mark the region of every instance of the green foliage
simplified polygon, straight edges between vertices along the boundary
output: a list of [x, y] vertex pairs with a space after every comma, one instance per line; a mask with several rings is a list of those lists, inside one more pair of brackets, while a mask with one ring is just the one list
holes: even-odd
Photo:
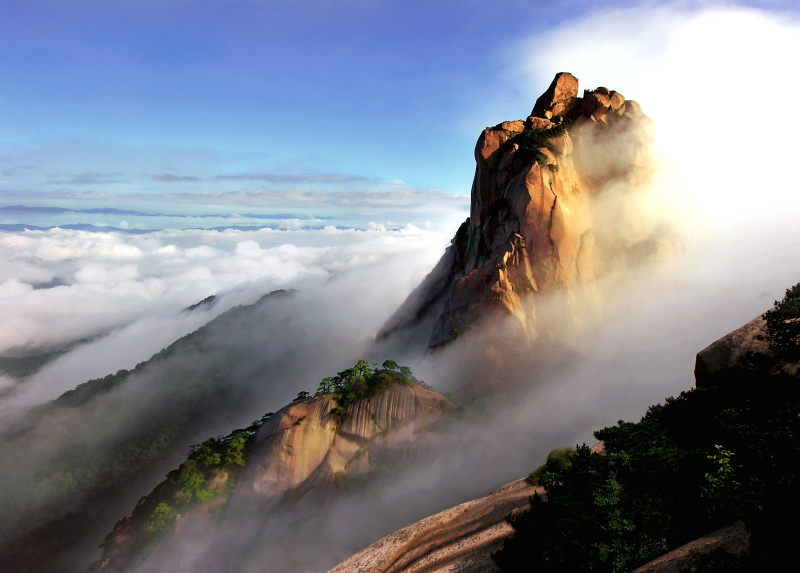
[[330, 411], [343, 422], [347, 420], [349, 416], [348, 407], [359, 400], [370, 397], [394, 384], [399, 384], [410, 386], [416, 383], [430, 389], [426, 384], [414, 378], [411, 370], [407, 367], [398, 366], [396, 362], [389, 360], [385, 361], [380, 370], [375, 363], [372, 367], [365, 361], [361, 360], [353, 367], [340, 372], [336, 376], [323, 379], [318, 388], [315, 396], [331, 395], [336, 399], [338, 406]]
[[348, 481], [348, 477], [345, 473], [337, 472], [334, 476], [334, 481], [336, 488], [340, 491], [344, 491], [347, 487]]
[[709, 515], [712, 519], [720, 517], [724, 519], [732, 519], [741, 514], [747, 503], [745, 499], [746, 495], [740, 482], [736, 480], [735, 469], [732, 462], [733, 452], [723, 449], [721, 445], [714, 444], [718, 453], [706, 455], [708, 459], [712, 462], [714, 469], [704, 474], [706, 484], [701, 487], [701, 495], [708, 504]]
[[547, 501], [535, 495], [529, 511], [508, 519], [516, 533], [494, 557], [504, 571], [628, 571], [663, 553], [741, 518], [751, 531], [751, 544], [758, 559], [780, 569], [792, 562], [791, 548], [798, 529], [793, 518], [800, 509], [797, 493], [800, 481], [800, 386], [794, 378], [750, 373], [750, 378], [729, 380], [724, 387], [702, 387], [666, 400], [664, 404], [651, 407], [639, 423], [622, 422], [594, 433], [604, 443], [607, 455], [589, 454], [589, 448], [581, 446], [567, 464], [558, 464], [551, 459], [528, 478], [544, 487]]
[[139, 500], [130, 520], [134, 527], [139, 527], [153, 535], [165, 530], [173, 523], [179, 513], [184, 512], [196, 505], [209, 503], [224, 504], [235, 488], [238, 472], [246, 465], [255, 432], [273, 413], [268, 413], [245, 429], [234, 430], [229, 436], [212, 438], [190, 448], [188, 458], [148, 495]]
[[555, 155], [559, 155], [560, 153], [551, 140], [564, 134], [569, 126], [569, 122], [565, 121], [560, 124], [549, 128], [539, 129], [538, 130], [526, 129], [509, 140], [509, 144], [516, 143], [519, 147], [517, 153], [517, 157], [524, 163], [544, 163], [546, 159], [539, 149], [545, 148]]
[[786, 291], [785, 297], [780, 301], [775, 301], [775, 307], [765, 313], [766, 325], [766, 331], [765, 336], [771, 349], [780, 359], [792, 362], [800, 360], [800, 282]]
[[170, 523], [175, 519], [176, 513], [172, 507], [165, 503], [161, 502], [154, 509], [149, 519], [146, 523], [146, 531], [152, 534], [159, 532], [167, 528]]
[[305, 400], [309, 398], [310, 397], [310, 393], [306, 391], [302, 391], [298, 393], [297, 397], [293, 399], [293, 402]]
[[571, 464], [576, 452], [575, 448], [569, 447], [553, 449], [548, 455], [546, 462], [538, 468], [529, 474], [525, 480], [529, 485], [534, 486], [540, 485], [542, 477], [545, 473], [552, 474], [565, 468]]
[[531, 511], [507, 518], [517, 534], [506, 542], [502, 552], [495, 555], [495, 559], [504, 571], [596, 571], [620, 573], [633, 569], [637, 564], [657, 555], [666, 549], [666, 540], [651, 537], [629, 510], [630, 501], [617, 475], [630, 462], [625, 452], [603, 456], [591, 454], [586, 444], [576, 450], [567, 465], [559, 466], [564, 460], [560, 457], [547, 464], [539, 477], [547, 492], [547, 502], [538, 493], [531, 497]]

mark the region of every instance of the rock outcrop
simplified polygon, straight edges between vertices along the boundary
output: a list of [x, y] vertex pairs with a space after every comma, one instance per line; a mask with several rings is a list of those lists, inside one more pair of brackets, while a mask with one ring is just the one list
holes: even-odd
[[682, 573], [686, 571], [703, 571], [705, 566], [711, 570], [724, 571], [726, 564], [729, 568], [737, 560], [750, 554], [749, 535], [743, 522], [739, 521], [729, 526], [722, 528], [678, 548], [634, 570], [633, 573]]
[[[543, 487], [531, 487], [525, 480], [521, 479], [506, 484], [481, 498], [466, 502], [424, 519], [397, 531], [374, 543], [331, 569], [328, 573], [496, 573], [501, 570], [490, 557], [502, 548], [504, 540], [514, 532], [506, 520], [508, 513], [517, 513], [529, 509], [529, 500], [536, 492], [546, 500], [546, 494]], [[593, 454], [605, 455], [605, 444], [600, 442], [590, 449]]]
[[286, 491], [293, 490], [296, 497], [316, 489], [332, 489], [347, 479], [370, 472], [376, 461], [386, 457], [400, 457], [412, 455], [423, 435], [421, 431], [440, 418], [449, 402], [438, 394], [417, 385], [406, 386], [395, 384], [370, 398], [360, 400], [349, 406], [347, 419], [343, 422], [331, 411], [337, 404], [331, 396], [323, 396], [294, 403], [280, 410], [257, 431], [244, 482], [250, 485], [254, 494], [263, 501], [278, 500]]
[[505, 521], [506, 515], [527, 505], [529, 498], [536, 491], [543, 493], [543, 488], [533, 488], [522, 480], [517, 480], [499, 488], [485, 497], [464, 503], [424, 519], [400, 530], [378, 541], [335, 567], [329, 573], [445, 573], [457, 571], [461, 573], [493, 573], [500, 570], [491, 559], [491, 553], [501, 549], [503, 540], [514, 531]]
[[764, 358], [773, 358], [768, 345], [764, 338], [766, 323], [764, 315], [760, 315], [743, 326], [714, 342], [697, 354], [694, 374], [697, 386], [709, 385], [718, 379], [726, 377], [737, 370], [745, 369], [749, 370], [755, 368], [756, 363], [763, 362]]
[[651, 166], [650, 151], [652, 124], [635, 101], [626, 100], [621, 94], [601, 87], [578, 96], [578, 80], [569, 73], [559, 73], [525, 120], [507, 121], [483, 130], [475, 149], [476, 168], [471, 194], [471, 212], [435, 269], [377, 335], [379, 340], [398, 335], [433, 315], [437, 316], [428, 344], [435, 349], [476, 326], [489, 314], [514, 317], [521, 333], [530, 339], [537, 336], [536, 299], [548, 293], [591, 283], [599, 275], [610, 268], [612, 258], [620, 256], [638, 260], [658, 250], [661, 238], [653, 235], [625, 238], [623, 231], [610, 238], [596, 231], [594, 205], [598, 197], [609, 190], [632, 192], [648, 181]]
[[[345, 416], [331, 394], [296, 401], [273, 414], [247, 438], [249, 453], [243, 461], [243, 467], [227, 466], [211, 480], [196, 475], [188, 464], [198, 463], [190, 459], [173, 472], [148, 496], [142, 498], [130, 518], [120, 519], [103, 544], [102, 558], [93, 568], [110, 572], [130, 570], [147, 552], [148, 544], [169, 532], [174, 536], [211, 512], [247, 512], [254, 510], [265, 515], [281, 506], [297, 509], [299, 504], [314, 505], [340, 493], [350, 482], [380, 467], [410, 460], [431, 436], [425, 430], [446, 412], [449, 402], [439, 394], [411, 382], [397, 382], [347, 406]], [[195, 502], [185, 504], [187, 484], [198, 491]]]
[[744, 376], [751, 380], [755, 376], [765, 377], [778, 376], [800, 377], [800, 364], [782, 360], [772, 351], [766, 338], [766, 316], [762, 314], [741, 327], [714, 342], [697, 354], [694, 373], [697, 386], [709, 386], [721, 383], [729, 383]]

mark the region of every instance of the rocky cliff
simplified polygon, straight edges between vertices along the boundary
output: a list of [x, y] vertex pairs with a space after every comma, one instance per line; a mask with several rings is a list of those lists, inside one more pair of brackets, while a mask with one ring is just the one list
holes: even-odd
[[471, 194], [471, 215], [462, 225], [438, 265], [378, 334], [378, 339], [387, 339], [436, 316], [428, 346], [438, 348], [491, 315], [513, 316], [521, 334], [528, 339], [537, 337], [537, 299], [553, 292], [592, 283], [619, 259], [636, 263], [658, 251], [665, 241], [655, 230], [625, 234], [625, 217], [620, 214], [633, 199], [622, 201], [612, 234], [599, 229], [598, 199], [606, 193], [633, 194], [648, 181], [652, 166], [650, 149], [653, 126], [635, 101], [626, 100], [620, 93], [601, 87], [578, 96], [578, 80], [569, 73], [559, 73], [525, 120], [503, 122], [482, 132], [475, 148], [476, 169]]
[[391, 380], [385, 387], [342, 407], [336, 395], [325, 394], [298, 400], [267, 417], [265, 422], [222, 438], [212, 439], [194, 449], [187, 460], [149, 495], [141, 499], [130, 517], [121, 519], [104, 541], [102, 557], [95, 565], [95, 570], [122, 571], [132, 569], [146, 554], [150, 543], [177, 535], [191, 526], [191, 522], [213, 513], [219, 515], [256, 510], [262, 515], [273, 510], [295, 507], [299, 504], [314, 505], [340, 493], [351, 482], [378, 468], [411, 459], [430, 437], [426, 430], [444, 414], [450, 404], [445, 398], [396, 372], [376, 371], [373, 376]]
[[420, 386], [395, 384], [370, 398], [359, 400], [347, 408], [347, 416], [344, 422], [331, 411], [338, 405], [332, 396], [323, 396], [291, 404], [280, 411], [257, 430], [245, 480], [256, 496], [265, 500], [277, 498], [291, 489], [296, 497], [318, 488], [329, 489], [342, 484], [344, 480], [370, 472], [379, 460], [386, 457], [411, 455], [422, 436], [421, 431], [440, 418], [448, 403], [445, 398]]
[[[328, 573], [497, 573], [501, 570], [493, 561], [491, 555], [502, 548], [504, 540], [514, 533], [506, 518], [509, 514], [516, 514], [529, 508], [530, 498], [536, 493], [546, 499], [544, 487], [532, 487], [523, 478], [501, 486], [484, 497], [466, 502], [424, 519], [397, 531], [374, 543], [333, 568]], [[592, 453], [606, 455], [601, 441], [592, 448]]]

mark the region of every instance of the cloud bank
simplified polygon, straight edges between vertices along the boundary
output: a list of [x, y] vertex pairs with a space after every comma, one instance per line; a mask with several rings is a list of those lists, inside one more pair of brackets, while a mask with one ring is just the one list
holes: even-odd
[[[404, 261], [404, 272], [393, 279], [397, 304], [433, 264], [447, 241], [447, 234], [410, 226], [391, 232], [376, 224], [373, 229], [361, 231], [327, 227], [318, 231], [237, 231], [173, 230], [133, 236], [120, 233], [90, 233], [59, 229], [0, 235], [0, 307], [6, 327], [0, 335], [0, 354], [18, 354], [51, 348], [68, 342], [114, 331], [105, 338], [52, 363], [25, 385], [29, 399], [50, 399], [88, 379], [133, 366], [199, 325], [197, 318], [179, 312], [210, 295], [249, 289], [251, 298], [275, 289], [323, 283], [357, 272], [364, 273], [389, 261]], [[248, 298], [244, 295], [218, 307], [216, 312]], [[52, 288], [34, 288], [51, 283]], [[387, 314], [393, 305], [386, 303]]]
[[[772, 79], [779, 78], [782, 94], [795, 94], [797, 78], [788, 74], [790, 54], [800, 53], [800, 27], [793, 19], [748, 9], [717, 7], [693, 10], [659, 7], [601, 11], [517, 47], [530, 56], [512, 69], [537, 85], [529, 93], [539, 94], [556, 71], [573, 71], [587, 88], [603, 83], [638, 101], [657, 124], [657, 141], [669, 164], [662, 184], [670, 199], [660, 206], [679, 223], [686, 240], [686, 254], [671, 266], [640, 274], [629, 285], [613, 284], [604, 290], [604, 322], [572, 340], [575, 361], [560, 370], [546, 370], [520, 360], [509, 373], [531, 390], [471, 426], [441, 455], [396, 477], [389, 486], [366, 491], [324, 510], [315, 520], [286, 527], [286, 521], [236, 524], [199, 530], [195, 539], [183, 539], [141, 570], [194, 570], [205, 549], [242, 537], [252, 543], [235, 564], [238, 571], [323, 571], [358, 549], [405, 524], [497, 486], [535, 467], [550, 448], [589, 439], [591, 429], [641, 416], [645, 406], [692, 386], [693, 353], [765, 310], [783, 289], [800, 280], [800, 195], [792, 168], [798, 117], [774, 107]], [[438, 258], [450, 234], [437, 237], [415, 228], [393, 234], [376, 227], [368, 231], [297, 231], [292, 234], [184, 231], [138, 237], [63, 235], [54, 232], [19, 235], [4, 250], [13, 253], [1, 267], [19, 269], [3, 277], [3, 293], [16, 303], [3, 308], [12, 312], [18, 304], [34, 317], [34, 329], [27, 336], [21, 320], [15, 344], [48, 335], [44, 319], [36, 326], [36, 302], [47, 305], [48, 317], [66, 303], [32, 298], [36, 292], [73, 288], [112, 305], [116, 284], [128, 298], [116, 303], [124, 309], [94, 317], [85, 331], [125, 323], [162, 303], [174, 311], [219, 289], [236, 285], [306, 285], [307, 298], [280, 319], [295, 318], [304, 326], [289, 342], [321, 345], [316, 355], [303, 346], [288, 361], [296, 366], [260, 397], [280, 402], [290, 390], [314, 390], [308, 385], [319, 374], [330, 374], [364, 347], [347, 339], [375, 329]], [[414, 372], [442, 391], [457, 389], [470, 372], [455, 359], [443, 365], [422, 365]], [[288, 349], [281, 321], [259, 332], [258, 347]], [[82, 317], [56, 319], [55, 334], [80, 328]], [[62, 276], [69, 286], [33, 290], [34, 282], [46, 283]], [[239, 191], [234, 201], [265, 200], [260, 191]], [[147, 403], [134, 400], [135, 408], [119, 410], [132, 422]], [[108, 420], [102, 416], [88, 426], [87, 435]], [[129, 304], [136, 307], [131, 316], [123, 314]], [[84, 302], [85, 313], [99, 312]]]

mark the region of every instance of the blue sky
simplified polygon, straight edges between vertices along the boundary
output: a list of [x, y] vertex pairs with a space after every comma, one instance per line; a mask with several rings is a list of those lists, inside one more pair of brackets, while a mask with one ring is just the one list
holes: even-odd
[[[269, 191], [436, 192], [468, 195], [474, 167], [472, 148], [482, 127], [525, 116], [560, 64], [520, 72], [526, 43], [599, 12], [598, 3], [579, 0], [548, 2], [509, 0], [489, 3], [481, 1], [299, 0], [289, 2], [160, 0], [131, 2], [34, 0], [5, 0], [0, 9], [0, 204], [104, 206], [128, 197], [122, 208], [135, 209], [145, 195], [151, 203], [181, 194]], [[666, 5], [689, 11], [714, 2], [618, 2], [602, 4], [602, 11]], [[738, 2], [776, 13], [797, 9], [792, 1]], [[293, 181], [268, 179], [275, 175], [296, 177]]]
[[[461, 124], [477, 100], [508, 96], [496, 88], [505, 67], [499, 55], [518, 39], [583, 10], [580, 3], [565, 3], [571, 7], [563, 14], [535, 3], [335, 1], [259, 2], [26, 2], [4, 2], [0, 14], [2, 94], [2, 139], [5, 146], [38, 146], [72, 138], [129, 145], [208, 150], [236, 157], [244, 166], [291, 172], [345, 172], [463, 193], [471, 181], [471, 147], [481, 124]], [[484, 124], [503, 119], [501, 109], [495, 117], [483, 118]]]

